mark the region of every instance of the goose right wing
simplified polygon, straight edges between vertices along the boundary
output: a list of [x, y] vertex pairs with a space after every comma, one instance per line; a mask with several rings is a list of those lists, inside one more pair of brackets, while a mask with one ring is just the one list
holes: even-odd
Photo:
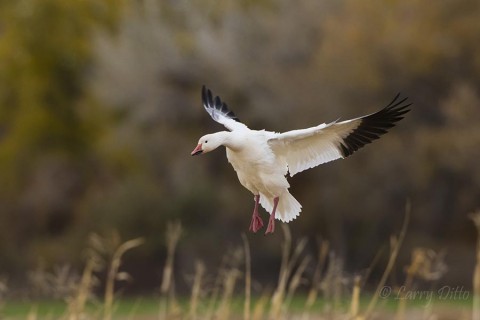
[[276, 155], [284, 158], [287, 163], [291, 177], [297, 173], [324, 163], [349, 156], [359, 149], [377, 139], [384, 134], [400, 120], [403, 119], [403, 115], [411, 110], [407, 108], [412, 104], [407, 102], [407, 98], [399, 99], [399, 93], [392, 101], [392, 102], [378, 112], [365, 116], [341, 122], [335, 122], [328, 124], [322, 124], [318, 126], [306, 129], [295, 130], [277, 134], [268, 141], [270, 146]]

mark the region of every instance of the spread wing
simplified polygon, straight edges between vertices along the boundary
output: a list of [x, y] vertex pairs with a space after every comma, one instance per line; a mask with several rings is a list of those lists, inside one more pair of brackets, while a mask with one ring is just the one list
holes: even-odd
[[233, 112], [229, 110], [227, 105], [217, 96], [213, 98], [211, 91], [204, 86], [202, 88], [202, 100], [204, 108], [215, 121], [225, 126], [229, 131], [244, 129], [248, 127], [240, 122]]
[[377, 139], [384, 134], [400, 120], [403, 119], [403, 115], [411, 110], [407, 108], [412, 104], [407, 102], [407, 98], [400, 99], [398, 93], [391, 103], [376, 113], [350, 120], [340, 122], [336, 121], [328, 124], [322, 124], [318, 126], [310, 128], [290, 131], [283, 133], [277, 133], [268, 142], [272, 149], [276, 155], [284, 158], [288, 165], [289, 171], [291, 176], [297, 173], [324, 163], [349, 156], [362, 147]]

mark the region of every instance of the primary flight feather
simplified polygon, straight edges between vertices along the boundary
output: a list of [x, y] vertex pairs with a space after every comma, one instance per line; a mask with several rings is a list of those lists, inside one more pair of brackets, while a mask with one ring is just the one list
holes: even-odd
[[221, 146], [225, 146], [227, 157], [237, 174], [240, 182], [244, 187], [254, 194], [255, 205], [249, 230], [255, 232], [264, 226], [258, 211], [259, 204], [271, 213], [265, 234], [272, 233], [275, 227], [275, 218], [287, 223], [296, 218], [301, 210], [301, 204], [288, 192], [289, 184], [286, 178], [287, 172], [292, 176], [300, 172], [327, 162], [342, 158], [346, 158], [362, 147], [383, 135], [410, 110], [408, 108], [411, 104], [407, 102], [407, 98], [400, 98], [400, 93], [385, 107], [379, 111], [362, 117], [339, 122], [324, 123], [314, 127], [279, 133], [262, 130], [252, 130], [242, 123], [228, 107], [218, 96], [213, 97], [211, 91], [202, 86], [202, 100], [204, 108], [214, 120], [223, 125], [229, 130], [206, 135], [200, 138], [196, 147], [191, 153], [192, 156], [209, 152]]

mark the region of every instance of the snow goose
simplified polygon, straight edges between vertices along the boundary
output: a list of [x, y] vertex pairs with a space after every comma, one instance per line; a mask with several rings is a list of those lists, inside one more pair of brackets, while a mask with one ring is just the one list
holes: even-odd
[[256, 233], [263, 226], [263, 222], [258, 212], [259, 203], [271, 213], [265, 234], [273, 233], [275, 228], [275, 218], [287, 223], [296, 218], [301, 210], [301, 205], [288, 191], [290, 185], [285, 177], [288, 172], [292, 176], [305, 170], [336, 159], [346, 158], [362, 147], [383, 135], [410, 110], [406, 98], [401, 99], [399, 93], [386, 107], [375, 113], [354, 119], [338, 122], [325, 123], [309, 128], [279, 133], [262, 130], [252, 130], [242, 123], [218, 96], [213, 97], [211, 91], [202, 86], [202, 99], [204, 108], [215, 121], [223, 125], [229, 130], [206, 135], [200, 138], [196, 147], [191, 153], [192, 156], [209, 152], [221, 146], [225, 146], [227, 158], [236, 172], [240, 183], [254, 195], [255, 204], [249, 230]]

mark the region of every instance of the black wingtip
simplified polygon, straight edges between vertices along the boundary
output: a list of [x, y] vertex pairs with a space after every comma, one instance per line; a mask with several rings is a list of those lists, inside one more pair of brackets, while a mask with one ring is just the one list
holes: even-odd
[[400, 105], [404, 104], [408, 99], [408, 97], [405, 97], [399, 100], [400, 96], [401, 96], [401, 92], [398, 92], [391, 102], [386, 106], [385, 105], [384, 109], [392, 110], [390, 109], [398, 109], [396, 110], [404, 109], [412, 105], [412, 103], [411, 103], [401, 106]]
[[408, 97], [400, 98], [401, 94], [399, 92], [389, 104], [379, 111], [370, 115], [363, 117], [359, 125], [346, 137], [343, 140], [339, 147], [344, 158], [349, 156], [359, 149], [377, 139], [382, 135], [388, 132], [389, 129], [395, 126], [397, 122], [403, 119], [405, 114], [412, 110], [409, 107], [413, 104], [408, 102]]
[[222, 101], [219, 96], [217, 96], [213, 97], [213, 95], [211, 91], [204, 85], [202, 87], [202, 101], [204, 105], [207, 110], [212, 116], [213, 117], [212, 113], [207, 109], [210, 109], [216, 111], [220, 111], [223, 115], [232, 119], [238, 122], [240, 122], [240, 121], [232, 111], [230, 111], [226, 103], [222, 102]]

